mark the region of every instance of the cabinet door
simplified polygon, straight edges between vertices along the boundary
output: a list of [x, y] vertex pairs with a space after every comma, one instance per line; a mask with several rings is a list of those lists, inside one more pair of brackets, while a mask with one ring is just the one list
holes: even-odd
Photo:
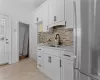
[[64, 15], [64, 11], [65, 7], [64, 9], [65, 4], [64, 6], [64, 0], [49, 0], [49, 24], [54, 24], [52, 23], [63, 21], [65, 16]]
[[[64, 11], [65, 13], [65, 5], [64, 5], [66, 0], [56, 0], [56, 6], [55, 4], [56, 8], [55, 12], [56, 14], [54, 16], [55, 22], [58, 22], [66, 20], [65, 19], [64, 13], [65, 15]], [[55, 18], [56, 18], [56, 19], [55, 20]]]
[[43, 10], [42, 6], [38, 7], [34, 12], [34, 23], [37, 23], [42, 21], [43, 19]]
[[48, 13], [49, 9], [48, 11], [49, 7], [48, 1], [46, 1], [43, 5], [43, 32], [47, 32], [49, 28], [48, 27], [49, 15], [49, 11]]
[[47, 54], [44, 54], [44, 71], [45, 69], [44, 73], [53, 80], [60, 80], [60, 58], [58, 57]]
[[38, 14], [37, 12], [38, 16], [38, 22], [44, 21], [43, 20], [43, 7], [41, 5], [38, 9]]
[[43, 68], [44, 63], [43, 65], [43, 59], [39, 57], [36, 59], [38, 59], [37, 62], [37, 68]]
[[51, 56], [51, 69], [52, 73], [51, 71], [52, 75], [52, 80], [60, 80], [61, 76], [60, 78], [61, 75], [59, 74], [61, 73], [60, 70], [61, 69], [60, 64], [60, 58], [55, 56]]
[[37, 23], [37, 17], [38, 19], [37, 10], [36, 10], [32, 13], [34, 13], [34, 23]]
[[74, 20], [73, 21], [74, 17], [74, 11], [73, 7], [74, 9], [73, 4], [73, 0], [65, 0], [65, 13], [66, 23], [66, 27], [69, 28], [73, 28], [74, 24], [73, 22]]
[[49, 0], [49, 24], [53, 24], [54, 22], [54, 15], [56, 15], [55, 11], [56, 13], [56, 0]]
[[73, 71], [74, 73], [73, 66], [73, 61], [71, 61], [66, 59], [62, 59], [62, 63], [61, 74], [61, 79], [64, 80], [74, 80]]
[[45, 75], [46, 75], [51, 78], [52, 78], [52, 73], [51, 60], [51, 55], [45, 54], [44, 55], [44, 71]]

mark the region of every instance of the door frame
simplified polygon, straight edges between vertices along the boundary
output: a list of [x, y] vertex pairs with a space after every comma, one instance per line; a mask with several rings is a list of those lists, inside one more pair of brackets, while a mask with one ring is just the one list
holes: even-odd
[[25, 24], [29, 25], [29, 59], [30, 57], [30, 24], [24, 23], [26, 22], [18, 21], [17, 24], [18, 28], [17, 26], [17, 53], [18, 55], [16, 56], [18, 60], [17, 61], [19, 62], [19, 24], [20, 22]]
[[4, 15], [4, 16], [8, 17], [8, 25], [10, 29], [9, 28], [9, 33], [11, 36], [9, 38], [9, 48], [10, 46], [8, 59], [8, 64], [11, 64], [12, 62], [12, 23], [11, 25], [12, 20], [10, 15], [4, 13], [0, 13], [0, 15]]

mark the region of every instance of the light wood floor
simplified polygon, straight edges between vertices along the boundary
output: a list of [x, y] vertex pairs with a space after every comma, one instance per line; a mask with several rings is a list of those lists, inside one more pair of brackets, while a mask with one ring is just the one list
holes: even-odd
[[5, 66], [0, 68], [0, 80], [51, 80], [47, 77], [42, 73], [40, 72], [39, 71], [36, 67], [36, 62], [30, 59], [26, 59], [22, 61], [21, 61], [18, 63], [10, 65]]

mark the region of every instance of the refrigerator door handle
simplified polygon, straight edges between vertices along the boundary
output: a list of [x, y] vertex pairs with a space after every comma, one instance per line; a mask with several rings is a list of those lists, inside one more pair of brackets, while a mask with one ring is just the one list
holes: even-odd
[[74, 80], [80, 80], [79, 77], [80, 79], [79, 71], [76, 69], [74, 69]]
[[96, 6], [97, 0], [94, 0], [94, 15], [96, 18]]
[[73, 20], [74, 32], [74, 58], [75, 56], [74, 61], [74, 68], [78, 68], [79, 66], [78, 65], [78, 61], [77, 48], [77, 18], [76, 7], [76, 3], [77, 2], [73, 1], [73, 10], [74, 8]]

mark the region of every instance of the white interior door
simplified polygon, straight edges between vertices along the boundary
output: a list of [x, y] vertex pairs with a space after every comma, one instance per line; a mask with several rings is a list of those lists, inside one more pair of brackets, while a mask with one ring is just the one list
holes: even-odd
[[9, 41], [9, 30], [8, 17], [0, 14], [0, 65], [3, 64], [8, 63], [9, 59], [9, 48], [10, 50]]

